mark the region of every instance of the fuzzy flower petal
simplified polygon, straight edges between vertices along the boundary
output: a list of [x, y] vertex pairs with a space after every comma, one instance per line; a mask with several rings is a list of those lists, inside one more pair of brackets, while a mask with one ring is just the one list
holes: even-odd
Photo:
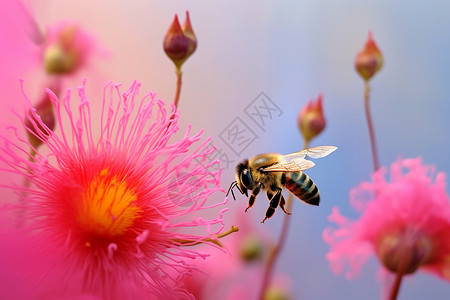
[[350, 192], [351, 205], [362, 214], [358, 220], [350, 220], [341, 215], [338, 208], [334, 208], [329, 220], [337, 225], [337, 228], [326, 228], [323, 234], [325, 241], [330, 244], [331, 249], [327, 256], [332, 269], [337, 273], [345, 271], [348, 278], [356, 276], [364, 263], [373, 253], [377, 255], [384, 267], [394, 272], [399, 268], [399, 262], [407, 257], [405, 273], [412, 273], [420, 267], [433, 273], [445, 279], [450, 281], [450, 202], [445, 190], [445, 173], [435, 173], [434, 167], [422, 165], [421, 158], [399, 160], [392, 164], [390, 170], [390, 179], [386, 180], [387, 168], [382, 168], [373, 174], [372, 182], [365, 182]]
[[[42, 282], [57, 282], [62, 292], [51, 297], [72, 297], [82, 294], [108, 299], [138, 299], [153, 297], [168, 299], [189, 298], [189, 294], [182, 285], [183, 276], [192, 271], [191, 261], [196, 258], [205, 258], [208, 254], [202, 254], [185, 246], [213, 238], [223, 228], [220, 206], [223, 202], [211, 202], [210, 196], [219, 189], [220, 170], [212, 173], [203, 164], [214, 149], [202, 150], [209, 140], [201, 141], [201, 132], [190, 137], [189, 129], [179, 140], [173, 138], [178, 128], [178, 114], [172, 105], [172, 112], [168, 113], [163, 102], [150, 92], [141, 98], [139, 94], [140, 83], [135, 82], [122, 94], [119, 85], [108, 84], [104, 90], [102, 112], [91, 111], [84, 84], [78, 90], [79, 102], [78, 115], [72, 112], [70, 91], [60, 100], [48, 89], [48, 95], [55, 108], [57, 130], [53, 131], [44, 124], [34, 109], [26, 108], [28, 133], [41, 140], [49, 153], [40, 152], [17, 133], [15, 141], [2, 136], [0, 155], [1, 170], [23, 176], [26, 180], [23, 186], [14, 185], [5, 187], [15, 190], [21, 200], [15, 205], [9, 204], [13, 209], [4, 209], [11, 217], [18, 216], [23, 221], [21, 225], [34, 239], [29, 252], [46, 267], [41, 270]], [[184, 180], [173, 182], [178, 178], [196, 178], [196, 194], [191, 183]], [[214, 218], [204, 213], [214, 212]], [[68, 116], [68, 125], [62, 121]], [[57, 293], [49, 286], [49, 292]]]
[[[271, 250], [275, 246], [269, 232], [254, 225], [259, 223], [244, 212], [247, 205], [243, 203], [237, 207], [232, 216], [232, 224], [239, 226], [239, 231], [227, 237], [223, 241], [224, 247], [228, 250], [226, 254], [222, 249], [215, 249], [210, 252], [211, 256], [208, 260], [202, 261], [200, 260], [196, 261], [199, 271], [192, 272], [191, 276], [185, 276], [186, 284], [189, 290], [198, 300], [207, 299], [227, 300], [238, 299], [258, 299], [258, 295], [261, 289], [265, 265]], [[285, 275], [277, 273], [268, 287], [267, 293], [264, 299], [291, 299], [291, 279]]]
[[47, 72], [51, 74], [72, 74], [84, 67], [88, 65], [95, 55], [105, 56], [106, 52], [100, 48], [93, 36], [82, 28], [79, 24], [65, 21], [47, 27], [46, 32], [46, 39], [42, 49], [42, 57], [44, 66]]

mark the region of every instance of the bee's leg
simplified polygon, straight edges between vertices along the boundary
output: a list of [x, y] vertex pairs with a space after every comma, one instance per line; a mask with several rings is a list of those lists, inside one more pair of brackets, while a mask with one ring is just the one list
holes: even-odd
[[245, 210], [245, 213], [251, 207], [252, 207], [255, 201], [256, 197], [260, 191], [261, 187], [261, 183], [259, 183], [253, 190], [251, 196], [250, 194], [248, 206]]
[[272, 199], [273, 195], [274, 194], [270, 191], [267, 191], [267, 197], [269, 201]]
[[284, 205], [285, 207], [286, 202], [284, 197], [283, 196], [282, 194], [280, 202], [280, 206], [284, 213], [288, 215], [290, 215], [293, 213], [289, 212], [286, 211]]
[[273, 216], [274, 213], [280, 202], [282, 195], [282, 189], [277, 189], [277, 191], [275, 195], [271, 198], [269, 207], [268, 208], [266, 212], [266, 216], [265, 217], [261, 223], [264, 223], [266, 219], [267, 219]]

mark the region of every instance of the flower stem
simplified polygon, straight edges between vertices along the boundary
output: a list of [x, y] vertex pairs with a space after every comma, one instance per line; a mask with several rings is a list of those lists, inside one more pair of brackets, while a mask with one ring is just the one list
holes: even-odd
[[[259, 299], [263, 300], [267, 289], [270, 283], [270, 282], [275, 264], [278, 257], [283, 248], [286, 241], [287, 235], [289, 228], [291, 218], [286, 214], [284, 217], [281, 232], [277, 243], [270, 253], [266, 267], [264, 271], [262, 283], [260, 291]], [[289, 213], [291, 210], [293, 197], [291, 192], [289, 194], [286, 205], [286, 209]]]
[[309, 147], [309, 140], [305, 140], [304, 143], [303, 149], [308, 149]]
[[239, 228], [236, 226], [232, 226], [229, 230], [223, 233], [216, 235], [212, 238], [206, 238], [200, 241], [196, 241], [185, 239], [172, 239], [172, 242], [183, 245], [184, 246], [191, 246], [198, 245], [204, 243], [210, 242], [215, 244], [221, 247], [223, 247], [223, 246], [219, 241], [219, 239], [229, 235], [230, 234], [239, 231]]
[[369, 101], [370, 103], [370, 96], [369, 98], [370, 88], [369, 82], [367, 79], [365, 82], [364, 98], [365, 106], [366, 117], [368, 125], [369, 132], [371, 145], [373, 161], [374, 171], [378, 170], [380, 165], [379, 166], [379, 161], [377, 148], [374, 129], [371, 115]]
[[[19, 207], [17, 213], [17, 218], [16, 227], [19, 228], [23, 227], [26, 219], [25, 216], [25, 211], [23, 206], [25, 203], [27, 197], [27, 193], [24, 191], [27, 189], [29, 189], [31, 185], [31, 181], [30, 181], [29, 177], [25, 176], [24, 179], [23, 186], [25, 189], [23, 192], [22, 190], [21, 196], [18, 201], [19, 201]], [[30, 150], [30, 155], [28, 158], [29, 161], [32, 162], [35, 160], [36, 152], [32, 147]], [[32, 172], [31, 168], [30, 170], [29, 168], [28, 173], [32, 174]]]
[[398, 267], [394, 284], [391, 291], [390, 300], [396, 300], [398, 295], [401, 283], [404, 276], [406, 272], [407, 266], [408, 268], [408, 263], [410, 260], [410, 251], [407, 250], [402, 257]]
[[176, 67], [177, 82], [176, 95], [175, 94], [174, 104], [177, 109], [178, 109], [178, 105], [180, 97], [182, 84], [182, 73], [181, 68]]
[[399, 271], [396, 275], [396, 276], [393, 288], [392, 289], [391, 294], [389, 299], [392, 300], [396, 300], [400, 287], [403, 278], [403, 274], [400, 272]]

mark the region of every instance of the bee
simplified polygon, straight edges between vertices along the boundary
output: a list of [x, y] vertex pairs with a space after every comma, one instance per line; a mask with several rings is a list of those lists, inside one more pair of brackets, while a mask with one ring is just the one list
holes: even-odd
[[260, 154], [243, 161], [236, 166], [236, 180], [230, 186], [228, 190], [227, 197], [231, 190], [234, 199], [236, 199], [233, 190], [235, 186], [241, 194], [245, 194], [248, 198], [248, 190], [252, 190], [245, 213], [254, 204], [256, 197], [261, 190], [265, 190], [270, 203], [265, 216], [261, 223], [273, 216], [275, 211], [278, 206], [287, 214], [292, 214], [284, 209], [286, 202], [282, 194], [283, 188], [287, 188], [293, 194], [301, 200], [308, 204], [318, 206], [320, 201], [320, 194], [318, 189], [310, 177], [302, 172], [316, 165], [312, 161], [305, 159], [307, 157], [315, 159], [325, 157], [337, 149], [335, 146], [319, 146], [284, 155], [276, 153], [270, 153]]

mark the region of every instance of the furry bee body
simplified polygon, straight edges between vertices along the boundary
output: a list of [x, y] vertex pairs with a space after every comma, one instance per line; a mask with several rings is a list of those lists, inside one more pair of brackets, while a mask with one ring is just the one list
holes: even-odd
[[320, 146], [285, 155], [275, 153], [266, 153], [257, 155], [248, 160], [244, 160], [236, 166], [236, 181], [230, 185], [229, 192], [236, 186], [242, 194], [248, 195], [248, 190], [253, 190], [249, 198], [249, 203], [246, 211], [254, 204], [256, 197], [261, 189], [266, 191], [270, 204], [263, 222], [274, 214], [276, 208], [280, 206], [286, 214], [291, 214], [285, 211], [284, 205], [286, 203], [281, 191], [285, 188], [301, 200], [308, 204], [318, 206], [320, 201], [320, 194], [317, 187], [310, 177], [302, 171], [314, 167], [314, 163], [304, 158], [307, 156], [314, 158], [321, 158], [338, 149], [333, 146]]

